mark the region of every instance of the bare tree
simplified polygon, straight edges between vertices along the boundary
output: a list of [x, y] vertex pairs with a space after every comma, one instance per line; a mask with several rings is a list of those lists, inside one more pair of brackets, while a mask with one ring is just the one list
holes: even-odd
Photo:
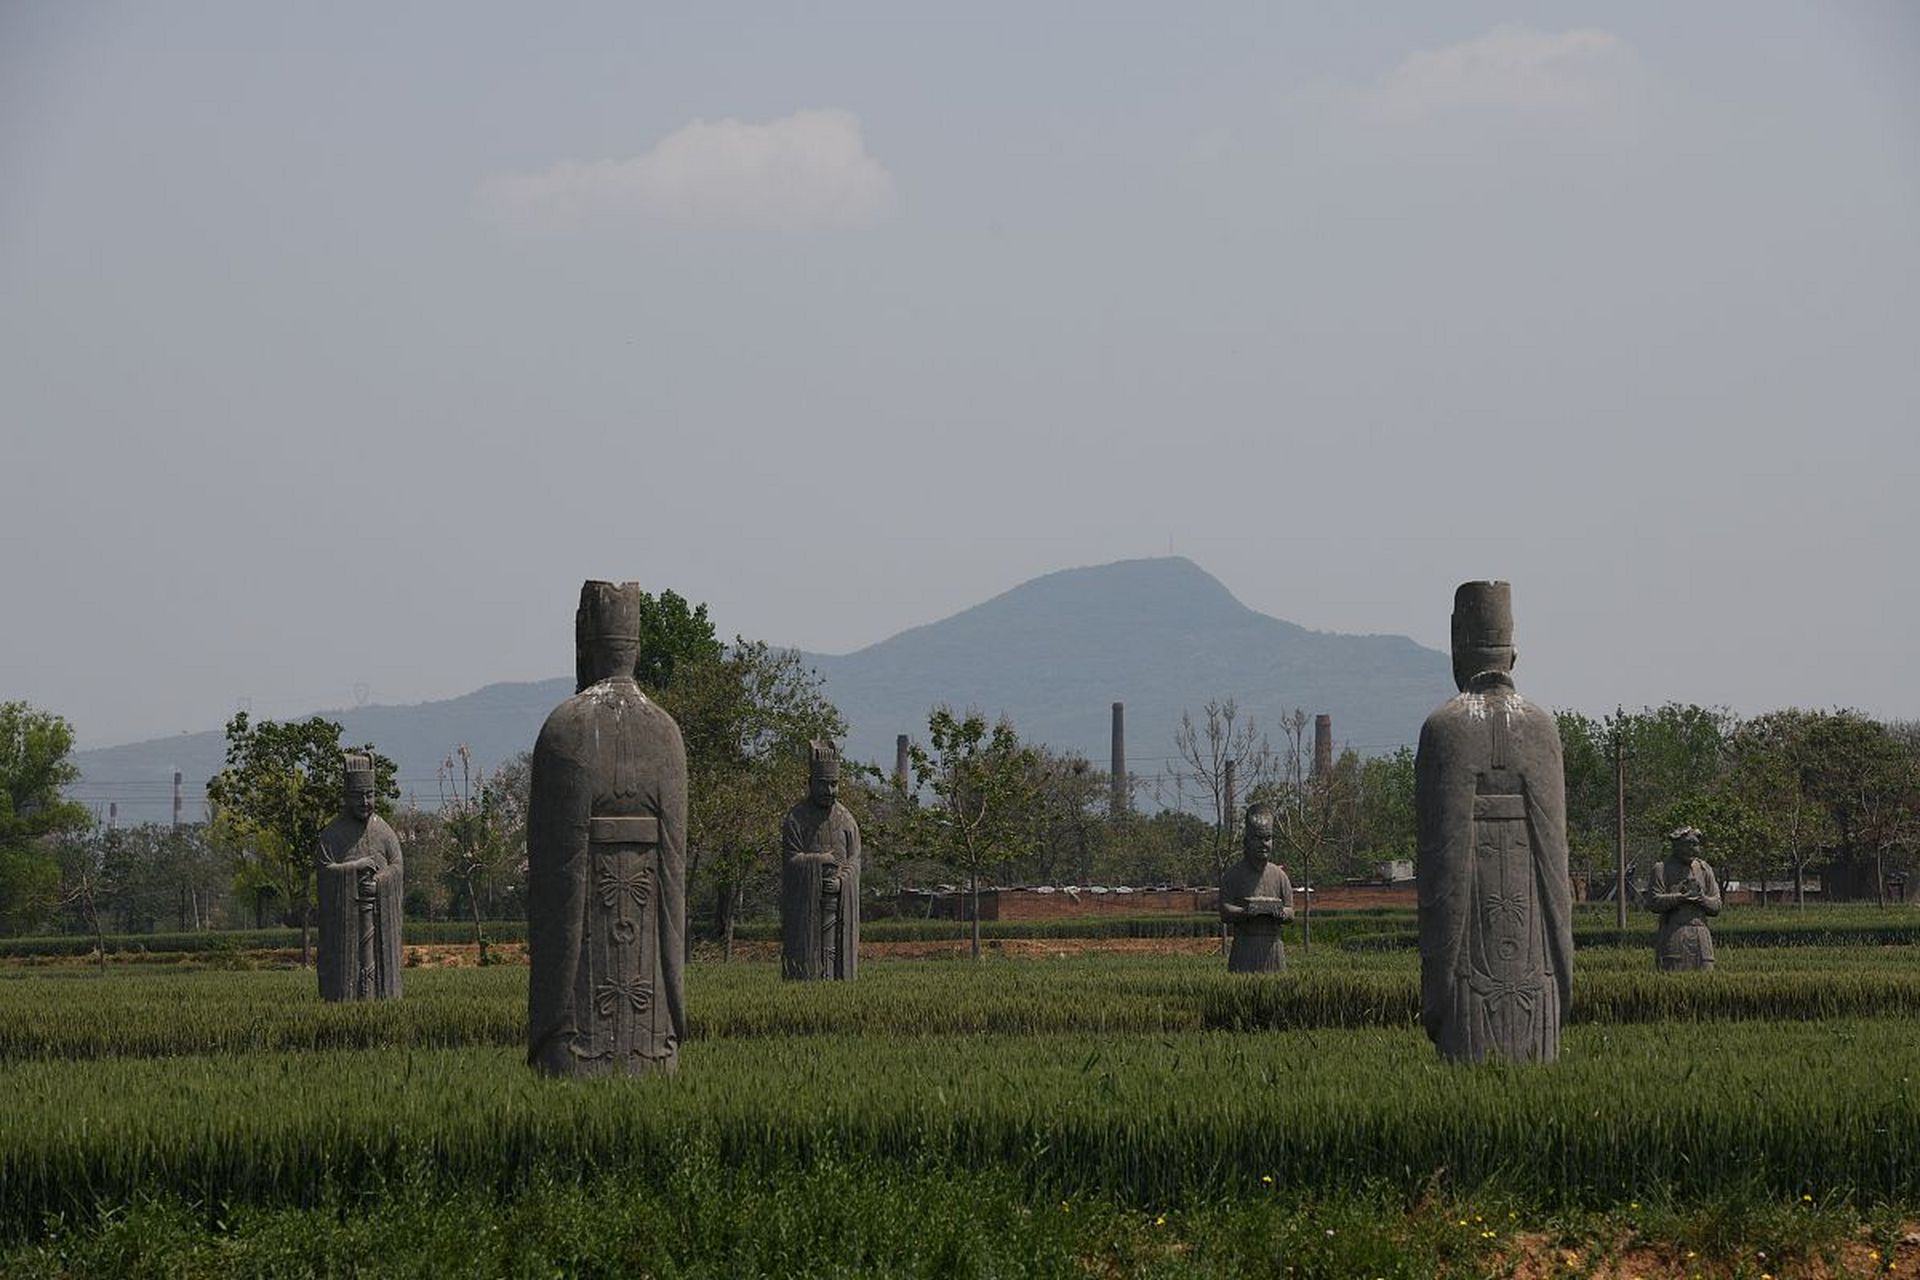
[[1303, 905], [1300, 914], [1303, 950], [1311, 949], [1311, 877], [1316, 861], [1324, 868], [1326, 859], [1319, 857], [1338, 838], [1342, 820], [1352, 811], [1352, 790], [1342, 770], [1333, 767], [1321, 773], [1312, 767], [1312, 746], [1308, 731], [1313, 719], [1302, 708], [1296, 708], [1282, 716], [1281, 725], [1286, 741], [1275, 806], [1279, 818], [1278, 833], [1297, 861], [1299, 890]]
[[1177, 752], [1191, 770], [1198, 785], [1210, 799], [1215, 825], [1213, 848], [1215, 884], [1219, 883], [1233, 854], [1232, 812], [1234, 798], [1227, 787], [1231, 776], [1235, 789], [1251, 794], [1272, 780], [1276, 760], [1266, 737], [1258, 732], [1251, 714], [1242, 719], [1232, 698], [1209, 700], [1202, 709], [1202, 721], [1197, 726], [1190, 712], [1184, 711], [1174, 740]]

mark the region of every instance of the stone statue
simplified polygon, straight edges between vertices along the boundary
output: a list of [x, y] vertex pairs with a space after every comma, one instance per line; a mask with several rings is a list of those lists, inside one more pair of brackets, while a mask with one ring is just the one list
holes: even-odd
[[315, 852], [319, 909], [317, 963], [320, 996], [331, 1001], [400, 997], [402, 960], [402, 852], [396, 833], [375, 811], [375, 776], [372, 758], [362, 753], [345, 755], [343, 811], [317, 837]]
[[838, 803], [839, 757], [832, 743], [815, 741], [810, 748], [808, 797], [789, 809], [782, 826], [782, 890], [783, 974], [790, 979], [853, 979], [857, 972], [859, 927], [860, 832], [848, 808]]
[[1514, 661], [1509, 583], [1469, 582], [1457, 589], [1452, 620], [1453, 666], [1459, 694], [1431, 714], [1423, 726], [1416, 759], [1417, 870], [1423, 1025], [1444, 1058], [1473, 1063], [1492, 1056], [1515, 1061], [1552, 1061], [1558, 1054], [1560, 1022], [1570, 1002], [1573, 953], [1562, 753], [1554, 716], [1518, 695], [1510, 674]]
[[1294, 890], [1284, 869], [1268, 861], [1274, 846], [1275, 816], [1270, 806], [1260, 801], [1248, 807], [1245, 815], [1242, 860], [1224, 873], [1219, 892], [1219, 910], [1222, 921], [1232, 926], [1232, 943], [1228, 959], [1229, 972], [1271, 972], [1285, 969], [1285, 956], [1280, 927], [1294, 916]]
[[641, 634], [641, 594], [637, 584], [585, 583], [576, 617], [577, 693], [549, 714], [533, 749], [528, 823], [529, 1001], [529, 1064], [548, 1075], [571, 1076], [672, 1071], [684, 1036], [686, 761], [680, 729], [669, 715], [645, 696], [634, 679]]
[[1715, 960], [1707, 917], [1719, 914], [1722, 904], [1718, 883], [1712, 867], [1697, 855], [1702, 833], [1690, 826], [1671, 831], [1669, 856], [1653, 867], [1645, 895], [1647, 908], [1661, 915], [1654, 947], [1658, 969], [1671, 971], [1712, 969]]

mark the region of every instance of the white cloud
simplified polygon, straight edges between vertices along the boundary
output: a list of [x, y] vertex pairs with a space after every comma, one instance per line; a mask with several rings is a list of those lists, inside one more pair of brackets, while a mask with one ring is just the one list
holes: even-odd
[[513, 226], [555, 232], [589, 223], [612, 222], [649, 227], [735, 228], [800, 231], [868, 226], [885, 216], [893, 200], [893, 181], [884, 166], [866, 151], [858, 116], [841, 109], [804, 110], [766, 123], [697, 120], [666, 136], [645, 152], [632, 158], [591, 161], [564, 160], [539, 173], [495, 176], [484, 181], [479, 194], [482, 206]]
[[1518, 26], [1500, 25], [1473, 39], [1436, 49], [1414, 52], [1364, 96], [1371, 115], [1388, 122], [1411, 123], [1463, 108], [1497, 109], [1536, 115], [1583, 116], [1604, 108], [1617, 95], [1629, 49], [1623, 41], [1608, 32], [1588, 27], [1552, 34]]

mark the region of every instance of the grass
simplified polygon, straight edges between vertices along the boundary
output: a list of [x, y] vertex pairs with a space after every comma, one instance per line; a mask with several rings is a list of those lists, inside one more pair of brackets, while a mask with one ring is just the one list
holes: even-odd
[[678, 1077], [571, 1084], [536, 1079], [522, 1066], [525, 968], [410, 970], [406, 1000], [383, 1005], [322, 1005], [307, 972], [158, 966], [0, 971], [0, 1276], [381, 1274], [1428, 1276], [1882, 1274], [1871, 1253], [1920, 1269], [1920, 1100], [1920, 946], [1870, 945], [1827, 920], [1828, 942], [1765, 948], [1729, 941], [1713, 975], [1656, 975], [1648, 948], [1582, 947], [1563, 1060], [1552, 1068], [1459, 1068], [1440, 1063], [1411, 1021], [1417, 957], [1317, 944], [1283, 976], [1228, 976], [1217, 954], [1073, 954], [1056, 958], [875, 962], [854, 985], [790, 985], [766, 962], [691, 966], [693, 1033]]
[[[1404, 953], [1352, 953], [1318, 946], [1279, 978], [1229, 975], [1218, 956], [1081, 954], [1046, 960], [869, 964], [858, 983], [798, 988], [782, 982], [773, 963], [694, 964], [689, 975], [690, 1036], [697, 1040], [862, 1034], [902, 1037], [980, 1033], [1031, 1034], [1415, 1026], [1418, 958]], [[325, 1005], [306, 971], [175, 971], [156, 967], [92, 970], [0, 969], [0, 1061], [379, 1048], [509, 1047], [523, 1043], [527, 970], [523, 967], [410, 970], [403, 1001]], [[1920, 1015], [1920, 947], [1727, 949], [1716, 973], [1680, 976], [1655, 973], [1649, 954], [1612, 949], [1580, 953], [1571, 1023], [1599, 1025]]]

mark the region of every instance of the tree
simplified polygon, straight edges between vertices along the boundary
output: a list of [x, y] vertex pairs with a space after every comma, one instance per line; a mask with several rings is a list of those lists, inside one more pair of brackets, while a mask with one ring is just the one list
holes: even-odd
[[1032, 838], [1033, 773], [1037, 767], [1037, 753], [1021, 743], [1011, 721], [1002, 717], [989, 733], [986, 718], [975, 709], [961, 716], [942, 704], [931, 711], [928, 725], [929, 747], [911, 746], [910, 756], [917, 787], [931, 791], [935, 802], [917, 810], [923, 843], [957, 870], [968, 882], [972, 916], [971, 951], [974, 960], [981, 957], [979, 879], [986, 867], [1025, 855]]
[[1175, 735], [1175, 748], [1209, 798], [1216, 825], [1213, 843], [1213, 873], [1217, 884], [1233, 854], [1233, 797], [1227, 784], [1231, 777], [1234, 789], [1250, 795], [1271, 779], [1275, 763], [1268, 740], [1258, 733], [1251, 715], [1241, 721], [1234, 698], [1209, 700], [1203, 708], [1203, 724], [1196, 726], [1189, 711], [1182, 711], [1181, 724]]
[[448, 851], [442, 875], [463, 893], [468, 903], [479, 964], [491, 963], [483, 922], [482, 895], [491, 896], [492, 883], [511, 859], [514, 847], [507, 833], [512, 803], [511, 789], [500, 784], [499, 778], [487, 779], [473, 761], [470, 749], [461, 743], [436, 772], [441, 798], [440, 820]]
[[690, 608], [688, 601], [670, 588], [656, 596], [641, 592], [641, 640], [634, 678], [645, 688], [656, 693], [671, 687], [676, 671], [686, 664], [718, 660], [725, 648], [717, 638], [704, 603]]
[[[208, 796], [218, 819], [249, 843], [261, 880], [276, 890], [290, 921], [301, 928], [302, 966], [311, 963], [310, 930], [315, 878], [314, 855], [316, 838], [340, 810], [342, 766], [341, 725], [318, 715], [298, 722], [253, 721], [242, 711], [228, 721], [225, 769], [208, 783]], [[366, 745], [356, 749], [373, 758], [380, 810], [385, 815], [398, 791], [393, 762]]]
[[734, 926], [755, 867], [777, 865], [779, 832], [785, 811], [807, 790], [807, 744], [814, 739], [836, 740], [845, 736], [845, 721], [823, 692], [820, 674], [805, 665], [799, 653], [738, 637], [720, 654], [681, 662], [660, 699], [679, 725], [687, 751], [689, 775], [689, 883], [704, 868], [714, 887], [715, 921], [727, 957], [731, 958]]
[[1320, 773], [1311, 767], [1312, 744], [1306, 734], [1312, 718], [1302, 709], [1296, 708], [1282, 717], [1281, 725], [1287, 741], [1279, 780], [1260, 789], [1276, 808], [1279, 837], [1297, 858], [1298, 886], [1305, 906], [1300, 914], [1303, 949], [1311, 949], [1311, 868], [1335, 841], [1341, 825], [1351, 820], [1352, 782], [1357, 760], [1345, 760], [1346, 769], [1336, 767]]
[[116, 891], [115, 872], [121, 869], [113, 855], [120, 843], [118, 831], [99, 831], [83, 836], [72, 836], [59, 842], [58, 853], [60, 872], [59, 892], [62, 905], [75, 912], [95, 939], [97, 960], [102, 973], [106, 970], [107, 956], [103, 919], [108, 902]]
[[1415, 752], [1404, 745], [1388, 755], [1370, 757], [1360, 763], [1355, 808], [1355, 845], [1372, 861], [1414, 860], [1417, 844], [1414, 801]]
[[1740, 726], [1729, 742], [1732, 758], [1727, 785], [1732, 796], [1745, 803], [1765, 825], [1775, 846], [1787, 857], [1794, 879], [1796, 904], [1804, 905], [1806, 868], [1824, 858], [1844, 866], [1872, 856], [1877, 880], [1883, 877], [1886, 853], [1911, 847], [1915, 840], [1914, 807], [1920, 800], [1920, 785], [1912, 752], [1883, 725], [1856, 712], [1788, 709], [1761, 715]]
[[1034, 773], [1029, 781], [1036, 800], [1032, 809], [1034, 862], [1030, 870], [1038, 883], [1054, 883], [1063, 864], [1072, 864], [1074, 882], [1084, 884], [1094, 882], [1096, 857], [1106, 830], [1100, 816], [1110, 803], [1111, 791], [1108, 772], [1094, 768], [1084, 755], [1074, 752], [1056, 753], [1043, 746], [1034, 748]]
[[61, 788], [77, 779], [79, 771], [70, 759], [73, 742], [72, 728], [64, 718], [35, 708], [23, 701], [0, 702], [0, 927], [10, 932], [32, 927], [44, 919], [59, 895], [60, 867], [49, 846], [61, 836], [84, 831], [92, 821], [84, 805], [61, 799]]

